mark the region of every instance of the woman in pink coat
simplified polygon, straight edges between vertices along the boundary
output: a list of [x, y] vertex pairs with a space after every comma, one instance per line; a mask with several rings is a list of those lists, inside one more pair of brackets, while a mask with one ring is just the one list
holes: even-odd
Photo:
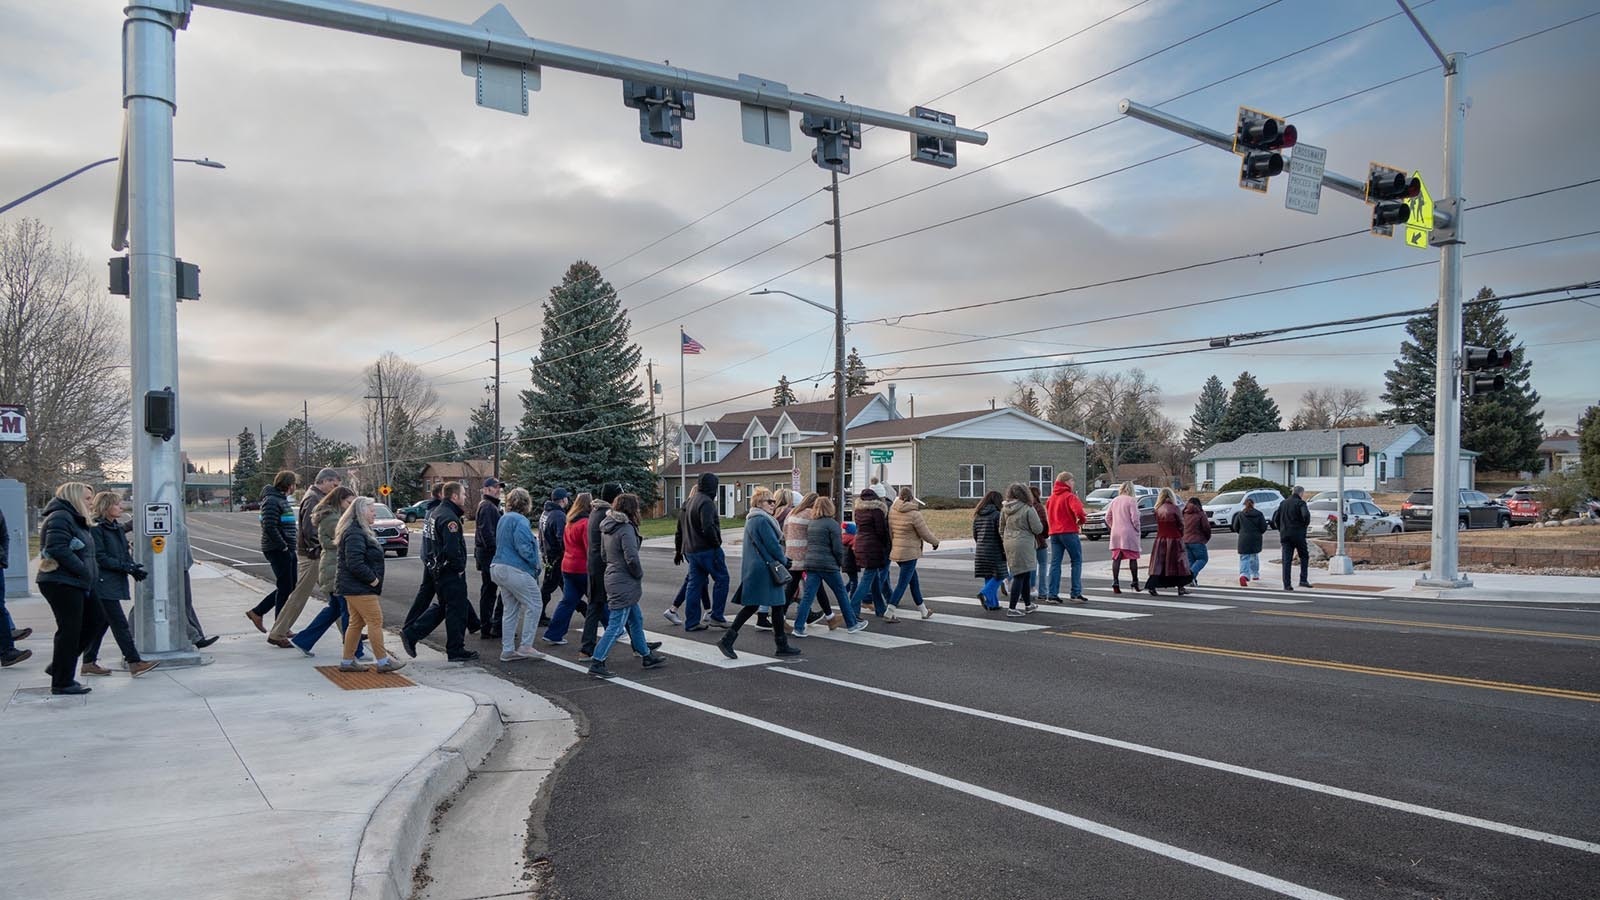
[[1120, 594], [1120, 570], [1123, 559], [1129, 562], [1134, 592], [1140, 591], [1138, 564], [1141, 553], [1141, 515], [1137, 500], [1133, 494], [1133, 482], [1127, 481], [1122, 484], [1118, 494], [1107, 507], [1106, 515], [1113, 569], [1112, 593]]

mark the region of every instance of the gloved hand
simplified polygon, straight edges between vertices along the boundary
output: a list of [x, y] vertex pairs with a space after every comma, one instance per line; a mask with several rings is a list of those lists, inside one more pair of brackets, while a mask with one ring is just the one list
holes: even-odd
[[143, 582], [148, 576], [148, 572], [141, 564], [136, 564], [129, 574], [133, 577], [136, 582]]

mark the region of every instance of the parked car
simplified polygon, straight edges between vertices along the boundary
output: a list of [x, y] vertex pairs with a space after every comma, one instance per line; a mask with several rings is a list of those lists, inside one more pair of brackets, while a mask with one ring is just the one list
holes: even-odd
[[1525, 524], [1539, 521], [1542, 511], [1542, 504], [1538, 498], [1539, 489], [1531, 485], [1525, 485], [1508, 490], [1495, 499], [1507, 508], [1514, 524]]
[[1232, 491], [1217, 495], [1210, 502], [1203, 505], [1203, 509], [1214, 527], [1225, 527], [1236, 531], [1235, 520], [1244, 508], [1244, 501], [1248, 499], [1254, 501], [1255, 507], [1270, 521], [1284, 498], [1276, 489], [1253, 489], [1246, 491]]
[[239, 505], [238, 510], [247, 512], [259, 511], [261, 507], [260, 500], [243, 500]]
[[[1347, 501], [1358, 500], [1373, 504], [1374, 499], [1371, 493], [1363, 489], [1346, 489], [1342, 494]], [[1308, 502], [1331, 500], [1338, 496], [1338, 492], [1333, 490], [1319, 492], [1310, 498]]]
[[1110, 488], [1102, 488], [1092, 491], [1081, 500], [1087, 514], [1105, 507], [1113, 499], [1118, 495], [1118, 488], [1112, 487]]
[[[1404, 525], [1400, 516], [1388, 513], [1368, 501], [1360, 500], [1346, 500], [1345, 505], [1344, 522], [1358, 524], [1360, 534], [1390, 534], [1404, 531]], [[1330, 523], [1336, 521], [1337, 501], [1331, 498], [1319, 500], [1314, 500], [1308, 505], [1312, 515], [1312, 527], [1317, 528], [1323, 527], [1323, 522]]]
[[[1151, 493], [1137, 497], [1140, 511], [1140, 528], [1141, 538], [1154, 534], [1156, 530], [1155, 507], [1156, 493]], [[1099, 540], [1105, 538], [1108, 534], [1105, 509], [1103, 507], [1095, 511], [1088, 513], [1081, 533], [1091, 540]]]
[[409, 549], [409, 531], [401, 520], [386, 506], [380, 503], [375, 503], [375, 520], [373, 524], [373, 530], [385, 553], [393, 551], [399, 557], [407, 556]]
[[[1457, 519], [1457, 530], [1466, 530], [1470, 528], [1510, 528], [1512, 523], [1511, 513], [1507, 508], [1478, 491], [1462, 488], [1459, 492]], [[1412, 492], [1401, 506], [1400, 516], [1404, 531], [1431, 530], [1433, 518], [1433, 493], [1430, 488]]]
[[396, 512], [397, 516], [404, 522], [408, 523], [421, 520], [425, 518], [427, 510], [425, 505], [427, 501], [424, 500], [410, 506], [399, 508]]

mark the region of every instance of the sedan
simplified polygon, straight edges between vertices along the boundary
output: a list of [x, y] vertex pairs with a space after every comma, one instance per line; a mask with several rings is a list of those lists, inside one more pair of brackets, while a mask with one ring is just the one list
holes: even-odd
[[[1359, 500], [1348, 500], [1345, 505], [1344, 520], [1348, 523], [1353, 522], [1359, 526], [1358, 534], [1390, 534], [1404, 531], [1404, 526], [1399, 516], [1386, 513], [1372, 503]], [[1309, 505], [1314, 525], [1320, 520], [1330, 524], [1336, 521], [1337, 500], [1330, 499], [1312, 501]]]
[[[1345, 489], [1343, 493], [1344, 499], [1348, 501], [1358, 500], [1369, 503], [1373, 503], [1373, 498], [1370, 492], [1362, 489]], [[1310, 502], [1332, 500], [1338, 496], [1340, 492], [1333, 490], [1326, 490], [1318, 493], [1310, 498]]]
[[1235, 491], [1219, 494], [1203, 506], [1203, 510], [1213, 526], [1237, 530], [1235, 521], [1244, 508], [1244, 501], [1248, 499], [1254, 502], [1255, 508], [1259, 511], [1270, 521], [1284, 498], [1276, 489], [1254, 489], [1246, 491]]
[[386, 554], [394, 551], [399, 558], [407, 556], [409, 549], [409, 532], [404, 523], [384, 504], [375, 504], [375, 520], [373, 524], [373, 531]]
[[[1457, 529], [1463, 531], [1472, 528], [1510, 528], [1512, 523], [1511, 513], [1508, 509], [1480, 492], [1468, 489], [1460, 489], [1456, 514]], [[1402, 504], [1400, 515], [1404, 530], [1431, 530], [1434, 512], [1433, 492], [1430, 488], [1412, 492]]]
[[[1141, 519], [1140, 526], [1141, 537], [1148, 536], [1156, 532], [1155, 503], [1156, 495], [1146, 495], [1138, 498]], [[1082, 530], [1083, 535], [1091, 540], [1100, 540], [1108, 535], [1105, 507], [1088, 514]]]
[[420, 520], [426, 517], [427, 512], [426, 499], [410, 506], [404, 507], [397, 510], [398, 517], [403, 521], [408, 523]]

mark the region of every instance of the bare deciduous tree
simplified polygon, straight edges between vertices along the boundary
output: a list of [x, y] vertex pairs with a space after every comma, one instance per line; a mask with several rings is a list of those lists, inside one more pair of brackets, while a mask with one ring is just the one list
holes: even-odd
[[[421, 438], [437, 425], [440, 414], [440, 401], [430, 379], [415, 365], [393, 352], [386, 352], [374, 364], [366, 369], [366, 463], [369, 472], [381, 480], [384, 441], [383, 420], [387, 419], [389, 457], [391, 461], [404, 460], [423, 464], [427, 461], [414, 459], [422, 455]], [[379, 370], [380, 366], [382, 395], [385, 407], [379, 413]]]
[[1369, 410], [1369, 398], [1366, 392], [1357, 388], [1329, 388], [1309, 388], [1300, 399], [1300, 409], [1290, 423], [1290, 430], [1307, 430], [1352, 427], [1376, 423], [1373, 415]]
[[0, 444], [0, 471], [27, 484], [30, 498], [41, 503], [65, 476], [128, 459], [129, 391], [125, 370], [129, 347], [102, 289], [73, 247], [56, 245], [49, 229], [35, 219], [0, 224], [0, 402], [26, 405], [29, 419], [29, 440], [24, 444]]

